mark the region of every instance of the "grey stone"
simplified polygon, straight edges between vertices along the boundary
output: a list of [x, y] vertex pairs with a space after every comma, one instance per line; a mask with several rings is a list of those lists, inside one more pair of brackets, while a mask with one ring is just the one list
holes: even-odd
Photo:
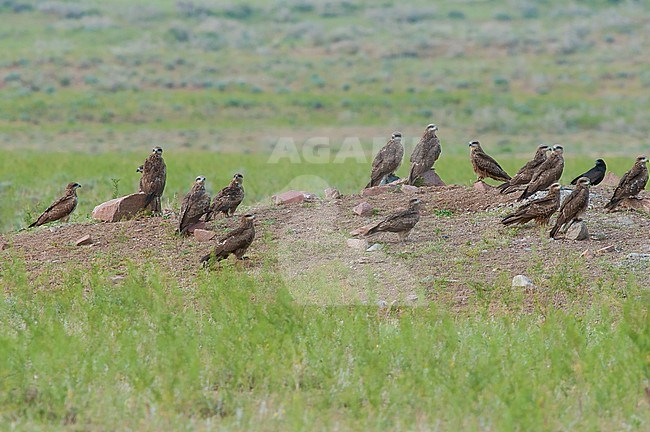
[[375, 243], [365, 250], [368, 252], [372, 252], [377, 251], [383, 249], [383, 245], [379, 243]]
[[368, 249], [368, 241], [364, 239], [347, 239], [347, 246], [353, 249], [357, 250], [364, 251]]
[[565, 238], [569, 240], [583, 241], [589, 239], [589, 235], [586, 223], [583, 221], [577, 222], [572, 224], [566, 233]]
[[531, 279], [524, 275], [516, 275], [512, 280], [512, 286], [513, 288], [520, 287], [534, 287], [534, 285]]
[[363, 201], [360, 203], [351, 210], [356, 214], [360, 216], [367, 216], [371, 215], [374, 209], [370, 204], [365, 201]]
[[78, 246], [87, 245], [91, 245], [93, 242], [91, 235], [84, 235], [75, 242], [75, 245]]

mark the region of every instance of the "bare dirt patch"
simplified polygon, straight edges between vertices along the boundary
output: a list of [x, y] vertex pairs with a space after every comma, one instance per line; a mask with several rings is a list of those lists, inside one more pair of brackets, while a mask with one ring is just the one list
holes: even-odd
[[[370, 197], [352, 195], [328, 201], [255, 208], [257, 236], [247, 255], [251, 258], [241, 270], [254, 273], [264, 268], [281, 274], [297, 302], [339, 305], [352, 302], [421, 303], [432, 299], [463, 306], [501, 287], [502, 304], [506, 304], [510, 296], [526, 295], [530, 308], [541, 295], [559, 305], [571, 301], [572, 294], [581, 295], [602, 286], [608, 281], [621, 281], [621, 287], [629, 277], [647, 285], [648, 260], [644, 256], [650, 252], [650, 215], [628, 211], [604, 213], [603, 206], [612, 193], [612, 188], [599, 186], [592, 189], [590, 208], [585, 217], [591, 236], [589, 241], [552, 240], [548, 236], [549, 229], [530, 224], [520, 228], [505, 228], [499, 222], [501, 217], [519, 204], [512, 202], [517, 195], [503, 196], [494, 191], [481, 192], [469, 187], [452, 185], [444, 187], [421, 188], [416, 192], [396, 192]], [[0, 241], [9, 245], [0, 255], [5, 259], [21, 257], [36, 288], [49, 289], [58, 287], [58, 272], [100, 266], [112, 274], [117, 282], [133, 266], [153, 265], [175, 276], [180, 287], [189, 287], [201, 269], [197, 260], [212, 248], [212, 242], [202, 243], [190, 237], [183, 239], [174, 234], [176, 219], [172, 215], [166, 218], [154, 217], [124, 222], [58, 225], [3, 236]], [[406, 244], [400, 244], [395, 234], [383, 233], [369, 239], [370, 244], [379, 243], [382, 249], [371, 252], [355, 250], [345, 244], [351, 230], [376, 220], [404, 206], [414, 194], [424, 203], [421, 218]], [[537, 289], [522, 294], [510, 288], [511, 277], [523, 273], [533, 280]], [[359, 217], [351, 210], [362, 201], [366, 201], [376, 209], [370, 217]], [[216, 220], [213, 229], [223, 232], [237, 225], [237, 218]], [[92, 245], [76, 246], [75, 242], [85, 234], [93, 238]]]

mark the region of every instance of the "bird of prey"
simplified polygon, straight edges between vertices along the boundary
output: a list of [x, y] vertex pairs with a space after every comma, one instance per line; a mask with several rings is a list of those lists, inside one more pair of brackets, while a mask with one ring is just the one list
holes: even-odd
[[254, 221], [255, 216], [252, 214], [247, 214], [241, 217], [239, 226], [219, 239], [214, 251], [204, 256], [200, 260], [201, 263], [208, 263], [212, 257], [218, 261], [228, 258], [229, 254], [233, 254], [239, 259], [241, 259], [250, 245], [253, 241], [255, 236]]
[[560, 207], [556, 223], [550, 232], [550, 237], [554, 239], [559, 230], [564, 227], [565, 232], [574, 222], [582, 220], [580, 218], [587, 209], [589, 201], [589, 188], [590, 182], [588, 177], [582, 177], [578, 179], [576, 187], [573, 191], [564, 201]]
[[429, 124], [426, 129], [424, 134], [414, 149], [410, 157], [410, 161], [411, 165], [407, 184], [413, 185], [418, 178], [432, 167], [439, 157], [441, 153], [441, 148], [439, 139], [436, 134], [438, 127], [434, 124]]
[[622, 199], [634, 197], [639, 194], [645, 187], [648, 181], [648, 172], [646, 164], [648, 162], [648, 158], [644, 156], [639, 156], [630, 170], [623, 175], [618, 184], [611, 199], [604, 207], [610, 211], [616, 208]]
[[396, 171], [401, 164], [404, 152], [404, 148], [401, 142], [402, 136], [401, 132], [394, 132], [387, 144], [385, 144], [375, 157], [372, 164], [371, 179], [366, 188], [377, 186], [381, 184], [388, 176]]
[[71, 213], [75, 210], [78, 200], [76, 192], [77, 187], [78, 188], [82, 186], [75, 182], [70, 182], [66, 187], [64, 195], [55, 201], [38, 217], [36, 221], [29, 226], [29, 228], [40, 226], [44, 224], [62, 219], [66, 223]]
[[512, 179], [502, 168], [498, 163], [498, 162], [484, 152], [479, 142], [480, 141], [473, 141], [469, 143], [470, 151], [470, 158], [474, 171], [477, 176], [477, 181], [481, 181], [487, 177], [499, 181], [508, 181]]
[[228, 186], [222, 189], [214, 198], [209, 210], [206, 214], [206, 221], [210, 221], [214, 217], [221, 211], [226, 217], [232, 216], [241, 202], [243, 201], [245, 195], [243, 185], [243, 175], [239, 173], [236, 173]]
[[166, 165], [162, 157], [163, 149], [157, 146], [153, 148], [152, 153], [148, 156], [143, 165], [142, 174], [140, 181], [140, 192], [147, 194], [144, 209], [150, 205], [154, 214], [159, 214], [162, 212], [161, 205], [161, 197], [165, 187], [166, 179]]
[[421, 202], [418, 198], [414, 198], [409, 201], [409, 207], [405, 210], [399, 211], [388, 216], [367, 230], [366, 235], [367, 236], [380, 232], [394, 232], [398, 235], [400, 242], [404, 243], [412, 230], [419, 220], [419, 207]]
[[586, 172], [580, 175], [571, 181], [571, 185], [576, 185], [580, 177], [588, 177], [592, 186], [598, 185], [604, 178], [606, 171], [606, 166], [605, 162], [601, 159], [596, 159], [595, 166]]
[[197, 176], [191, 189], [185, 196], [182, 202], [181, 209], [179, 216], [179, 223], [178, 232], [181, 234], [185, 234], [188, 227], [193, 224], [197, 223], [201, 217], [209, 210], [210, 204], [210, 197], [205, 188], [205, 177]]
[[552, 149], [547, 145], [538, 145], [537, 150], [532, 160], [528, 161], [511, 179], [510, 181], [506, 182], [499, 186], [500, 192], [503, 194], [508, 194], [517, 191], [517, 186], [521, 186], [529, 183], [534, 173], [535, 169], [547, 159], [546, 152]]
[[500, 222], [507, 226], [514, 224], [524, 224], [534, 219], [538, 225], [547, 225], [552, 214], [556, 212], [560, 206], [560, 191], [561, 187], [559, 183], [555, 183], [550, 186], [549, 192], [545, 197], [534, 200], [521, 206], [513, 213], [503, 218]]
[[563, 147], [557, 144], [553, 146], [553, 150], [550, 156], [542, 163], [538, 166], [533, 175], [530, 182], [518, 199], [520, 201], [530, 196], [539, 191], [547, 188], [552, 184], [559, 181], [563, 171], [564, 166], [563, 151]]

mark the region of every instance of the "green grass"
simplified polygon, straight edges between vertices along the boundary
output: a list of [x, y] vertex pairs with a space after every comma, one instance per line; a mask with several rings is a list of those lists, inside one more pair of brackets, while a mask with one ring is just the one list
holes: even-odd
[[[78, 221], [87, 220], [96, 205], [116, 196], [137, 192], [140, 175], [134, 171], [144, 160], [148, 153], [146, 148], [141, 152], [57, 153], [26, 151], [0, 151], [0, 231], [14, 230], [25, 226], [55, 199], [60, 196], [66, 184], [76, 180], [84, 186], [78, 191], [79, 205], [72, 219]], [[296, 146], [295, 164], [288, 158], [282, 158], [273, 163], [271, 154], [223, 154], [186, 150], [178, 152], [166, 151], [164, 155], [168, 169], [167, 183], [162, 205], [178, 210], [181, 200], [198, 174], [206, 176], [208, 189], [213, 194], [228, 184], [234, 172], [243, 172], [246, 197], [243, 205], [250, 206], [269, 203], [272, 194], [291, 189], [306, 190], [322, 196], [325, 188], [334, 187], [346, 194], [359, 192], [367, 182], [371, 162], [370, 143], [364, 142], [365, 153], [344, 159], [336, 148], [332, 148], [324, 163], [309, 163], [308, 151]], [[475, 178], [467, 155], [448, 155], [444, 152], [436, 166], [441, 178], [448, 183], [471, 185]], [[562, 183], [567, 184], [576, 176], [594, 165], [589, 158], [568, 156]], [[608, 169], [621, 176], [632, 164], [628, 158], [613, 157], [607, 159]], [[500, 160], [504, 168], [512, 174], [527, 160], [503, 155]], [[408, 174], [408, 158], [397, 173], [403, 177]]]
[[479, 305], [469, 318], [432, 306], [392, 312], [365, 306], [329, 307], [300, 306], [292, 301], [283, 282], [267, 270], [252, 278], [230, 267], [198, 278], [195, 289], [179, 290], [173, 278], [155, 268], [129, 269], [129, 276], [117, 287], [100, 267], [89, 272], [71, 271], [61, 291], [53, 292], [31, 290], [20, 258], [2, 264], [5, 298], [0, 304], [0, 402], [2, 423], [18, 430], [65, 429], [209, 430], [213, 428], [271, 430], [333, 429], [378, 430], [394, 429], [593, 430], [644, 429], [650, 419], [642, 388], [647, 385], [650, 344], [647, 309], [639, 300], [637, 286], [613, 309], [606, 303], [611, 294], [597, 294], [591, 306], [560, 311], [552, 308], [530, 314], [492, 314]]

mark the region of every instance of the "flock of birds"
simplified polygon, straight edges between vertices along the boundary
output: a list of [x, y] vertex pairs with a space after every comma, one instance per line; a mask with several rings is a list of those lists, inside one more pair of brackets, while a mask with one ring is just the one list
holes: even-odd
[[[505, 225], [524, 224], [532, 220], [541, 225], [547, 225], [553, 213], [558, 212], [556, 222], [549, 234], [552, 238], [580, 219], [586, 210], [589, 202], [589, 187], [600, 183], [605, 176], [606, 164], [602, 159], [598, 159], [595, 166], [571, 182], [575, 187], [569, 196], [561, 202], [561, 186], [558, 182], [564, 169], [563, 146], [539, 145], [533, 158], [522, 167], [513, 177], [509, 176], [496, 160], [485, 152], [478, 141], [471, 141], [469, 145], [471, 162], [478, 182], [488, 178], [503, 182], [497, 189], [502, 194], [521, 192], [518, 201], [530, 200], [500, 221]], [[197, 176], [192, 187], [182, 200], [177, 229], [178, 235], [187, 235], [190, 228], [201, 220], [210, 221], [220, 213], [231, 218], [244, 198], [243, 175], [237, 172], [229, 185], [225, 187], [212, 199], [205, 188], [205, 177]], [[166, 183], [166, 169], [162, 147], [154, 147], [151, 153], [136, 171], [141, 173], [139, 192], [146, 195], [143, 209], [148, 209], [154, 214], [162, 214], [161, 199]], [[255, 238], [254, 214], [241, 215], [239, 226], [218, 239], [214, 250], [200, 259], [201, 264], [224, 259], [232, 254], [242, 260], [246, 251]], [[404, 154], [401, 132], [394, 132], [390, 140], [382, 147], [373, 160], [370, 178], [366, 188], [378, 186], [397, 179], [395, 172], [401, 165]], [[432, 170], [441, 153], [440, 141], [437, 136], [438, 127], [430, 123], [410, 156], [410, 167], [407, 184], [416, 185], [427, 171]], [[357, 231], [366, 236], [382, 232], [396, 232], [403, 243], [419, 220], [420, 199], [414, 198], [409, 201], [408, 208], [391, 214], [379, 221]], [[608, 210], [614, 210], [624, 198], [636, 197], [645, 187], [648, 181], [647, 157], [639, 156], [632, 167], [620, 180], [611, 199], [604, 207]], [[65, 194], [50, 205], [29, 228], [60, 220], [66, 221], [77, 206], [77, 189], [82, 186], [75, 182], [67, 184]], [[536, 193], [548, 189], [548, 194], [538, 198], [533, 197]]]
[[[533, 158], [528, 162], [512, 177], [508, 175], [498, 162], [484, 151], [479, 141], [471, 141], [469, 145], [471, 162], [478, 182], [488, 178], [503, 182], [497, 189], [503, 194], [522, 192], [516, 201], [531, 199], [500, 221], [505, 225], [524, 224], [532, 220], [541, 225], [547, 225], [553, 213], [558, 212], [556, 222], [549, 234], [553, 238], [567, 230], [574, 222], [578, 222], [587, 209], [589, 202], [589, 187], [600, 183], [604, 178], [606, 171], [606, 164], [602, 159], [598, 159], [594, 167], [574, 179], [571, 184], [576, 186], [566, 199], [561, 200], [561, 186], [558, 182], [562, 175], [564, 168], [563, 147], [559, 145], [539, 145]], [[406, 184], [415, 185], [423, 174], [432, 169], [441, 154], [440, 142], [437, 136], [438, 126], [430, 123], [410, 156], [410, 169]], [[394, 132], [388, 142], [377, 154], [373, 160], [370, 181], [365, 188], [381, 185], [396, 179], [395, 172], [401, 164], [404, 153], [401, 132]], [[645, 187], [648, 181], [647, 157], [639, 156], [632, 167], [620, 180], [610, 200], [605, 206], [608, 211], [614, 210], [625, 198], [636, 197]], [[370, 234], [381, 231], [397, 232], [401, 241], [405, 241], [410, 231], [419, 220], [419, 200], [411, 200], [408, 209], [391, 215], [377, 224], [359, 230], [359, 233]], [[539, 198], [533, 197], [537, 192], [548, 190], [547, 194]]]

